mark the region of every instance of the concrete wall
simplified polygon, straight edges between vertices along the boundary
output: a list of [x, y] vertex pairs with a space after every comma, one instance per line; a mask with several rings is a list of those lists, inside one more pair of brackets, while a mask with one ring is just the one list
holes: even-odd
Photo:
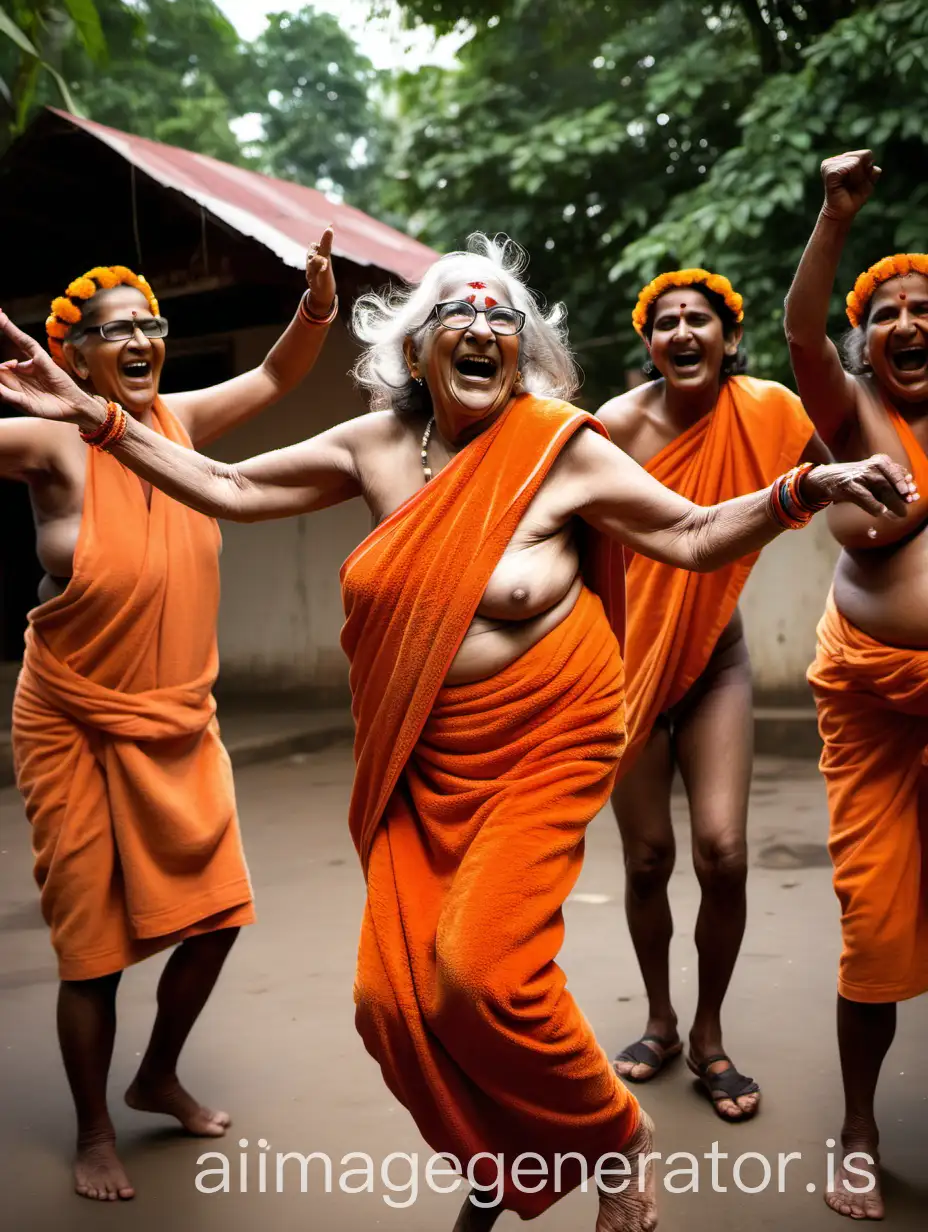
[[[245, 525], [223, 523], [222, 601], [219, 625], [222, 687], [294, 691], [306, 700], [328, 703], [347, 697], [347, 663], [337, 640], [343, 620], [338, 574], [341, 563], [371, 528], [370, 516], [360, 500], [309, 516]], [[346, 374], [357, 352], [342, 324], [335, 324], [316, 367], [301, 387], [261, 416], [213, 445], [209, 451], [222, 460], [235, 461], [301, 440], [367, 410], [363, 399]], [[243, 372], [259, 364], [278, 336], [278, 330], [271, 328], [234, 334], [236, 371]]]
[[808, 701], [809, 692], [804, 673], [815, 655], [815, 628], [824, 609], [839, 551], [822, 514], [807, 529], [785, 533], [764, 550], [747, 583], [741, 604], [758, 697], [787, 702]]

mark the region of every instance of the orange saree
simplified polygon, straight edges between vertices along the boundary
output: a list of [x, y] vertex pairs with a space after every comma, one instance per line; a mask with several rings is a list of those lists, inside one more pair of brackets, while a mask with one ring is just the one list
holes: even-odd
[[[13, 747], [17, 779], [32, 828], [35, 873], [62, 980], [84, 980], [112, 973], [192, 934], [253, 921], [252, 892], [240, 840], [230, 764], [219, 737], [212, 691], [217, 672], [216, 623], [219, 595], [219, 530], [216, 523], [152, 489], [149, 510], [138, 478], [111, 456], [91, 448], [87, 453], [84, 505], [72, 576], [64, 592], [30, 612], [25, 655], [14, 702]], [[153, 428], [189, 448], [187, 434], [161, 403], [156, 403]]]
[[[626, 701], [628, 744], [619, 774], [626, 774], [649, 737], [657, 717], [681, 700], [705, 669], [722, 632], [732, 618], [739, 597], [757, 557], [756, 553], [708, 574], [692, 573], [626, 552], [628, 609], [624, 656], [628, 675]], [[716, 407], [658, 453], [645, 468], [663, 484], [701, 506], [712, 505], [762, 488], [797, 463], [815, 430], [796, 396], [777, 383], [736, 375], [724, 381]], [[622, 549], [604, 541], [601, 550], [613, 556]]]
[[[583, 1178], [580, 1161], [555, 1159], [572, 1151], [586, 1160], [591, 1178], [599, 1156], [621, 1150], [637, 1127], [638, 1105], [620, 1082], [571, 996], [556, 960], [564, 934], [562, 907], [581, 870], [585, 828], [607, 800], [624, 742], [622, 657], [599, 598], [585, 588], [568, 618], [521, 658], [489, 680], [448, 687], [442, 683], [501, 554], [563, 445], [584, 425], [603, 431], [589, 415], [565, 404], [524, 396], [366, 539], [345, 563], [342, 573], [346, 618], [342, 639], [349, 660], [355, 720], [357, 773], [349, 824], [368, 882], [355, 989], [358, 1030], [394, 1095], [409, 1109], [427, 1143], [467, 1164], [482, 1151], [504, 1156], [503, 1206], [527, 1218], [539, 1214]], [[510, 1167], [528, 1150], [542, 1156], [548, 1179], [521, 1186]], [[478, 1183], [492, 1185], [496, 1167], [485, 1159], [474, 1166]]]
[[[830, 600], [818, 628], [817, 656], [807, 674], [816, 699], [823, 750], [820, 764], [827, 786], [830, 817], [829, 848], [834, 868], [834, 887], [841, 906], [843, 944], [839, 970], [838, 992], [848, 1000], [869, 1003], [897, 1002], [928, 992], [928, 665], [928, 650], [899, 648], [882, 643], [851, 624]], [[907, 455], [920, 493], [928, 493], [928, 458], [903, 417], [892, 408], [886, 408]]]

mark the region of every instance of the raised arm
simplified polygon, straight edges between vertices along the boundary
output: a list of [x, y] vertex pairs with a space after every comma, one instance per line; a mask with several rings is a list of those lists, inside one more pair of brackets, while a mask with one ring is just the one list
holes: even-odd
[[[320, 242], [311, 246], [307, 259], [306, 274], [308, 289], [292, 321], [259, 366], [218, 385], [201, 390], [164, 396], [164, 401], [183, 424], [195, 445], [202, 446], [251, 419], [298, 386], [314, 366], [327, 336], [336, 296], [336, 287], [331, 259], [332, 229], [327, 227]], [[306, 312], [315, 320], [306, 320]]]
[[846, 237], [855, 216], [871, 194], [880, 173], [869, 150], [846, 153], [823, 161], [822, 170], [826, 198], [786, 299], [784, 324], [793, 368], [802, 402], [825, 442], [831, 444], [843, 428], [848, 428], [856, 417], [857, 381], [845, 371], [837, 348], [826, 332], [830, 299]]
[[[172, 497], [209, 516], [244, 522], [280, 518], [321, 509], [357, 496], [361, 491], [356, 472], [352, 441], [364, 421], [356, 420], [336, 427], [302, 443], [229, 466], [173, 443], [127, 416], [126, 434], [111, 450], [129, 468]], [[21, 412], [50, 421], [73, 423], [88, 434], [100, 429], [108, 412], [104, 400], [87, 395], [57, 366], [36, 342], [20, 331], [0, 311], [0, 328], [27, 357], [26, 361], [0, 363], [0, 400]], [[36, 422], [35, 427], [52, 426]]]
[[[771, 513], [769, 488], [710, 507], [698, 506], [663, 486], [617, 447], [595, 433], [581, 430], [565, 450], [560, 462], [566, 513], [573, 512], [595, 527], [641, 554], [688, 571], [709, 572], [762, 549], [785, 529]], [[903, 468], [884, 455], [860, 462], [815, 467], [803, 480], [802, 497], [812, 505], [825, 501], [851, 502], [866, 510], [876, 521], [904, 516], [908, 503], [915, 498], [913, 484]]]

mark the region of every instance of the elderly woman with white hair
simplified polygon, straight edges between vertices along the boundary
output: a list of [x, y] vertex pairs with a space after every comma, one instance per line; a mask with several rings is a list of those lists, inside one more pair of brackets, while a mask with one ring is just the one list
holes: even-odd
[[371, 392], [374, 411], [291, 447], [229, 466], [172, 443], [83, 392], [0, 313], [0, 327], [28, 358], [0, 366], [0, 398], [23, 412], [76, 424], [91, 439], [109, 419], [108, 447], [121, 464], [203, 514], [240, 521], [288, 517], [362, 497], [377, 525], [340, 571], [346, 616], [342, 643], [350, 662], [358, 769], [348, 817], [368, 888], [355, 987], [358, 1029], [394, 1095], [408, 1108], [432, 1149], [453, 1156], [473, 1186], [456, 1222], [457, 1232], [488, 1228], [504, 1209], [530, 1219], [593, 1174], [599, 1191], [598, 1232], [643, 1232], [656, 1226], [650, 1120], [623, 1085], [572, 998], [556, 960], [564, 936], [563, 906], [581, 870], [585, 828], [607, 801], [624, 745], [621, 576], [600, 578], [598, 594], [584, 581], [600, 535], [687, 570], [711, 570], [761, 547], [833, 500], [850, 500], [875, 515], [903, 516], [913, 487], [901, 468], [886, 458], [791, 472], [767, 490], [702, 508], [666, 489], [610, 442], [598, 420], [563, 401], [577, 386], [558, 308], [546, 317], [520, 276], [525, 260], [517, 246], [476, 236], [469, 249], [438, 259], [417, 287], [358, 301], [353, 321], [365, 348], [356, 375]]

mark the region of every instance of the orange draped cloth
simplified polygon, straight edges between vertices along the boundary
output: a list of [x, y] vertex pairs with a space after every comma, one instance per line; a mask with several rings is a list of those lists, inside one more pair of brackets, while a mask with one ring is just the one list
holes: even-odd
[[[253, 921], [252, 891], [240, 839], [230, 763], [219, 736], [212, 690], [218, 668], [216, 625], [219, 597], [218, 524], [152, 489], [149, 510], [139, 479], [112, 456], [91, 448], [87, 453], [84, 504], [72, 576], [64, 592], [30, 612], [24, 660], [13, 704], [13, 749], [17, 778], [32, 828], [35, 873], [62, 980], [84, 980], [113, 973], [191, 935]], [[157, 401], [152, 427], [169, 439], [191, 447], [181, 424]]]
[[[706, 667], [719, 638], [732, 617], [758, 552], [708, 574], [691, 573], [626, 551], [628, 607], [624, 655], [628, 675], [626, 699], [628, 746], [622, 761], [621, 774], [626, 774], [648, 739], [658, 717], [681, 700]], [[725, 381], [714, 409], [659, 452], [645, 469], [663, 484], [699, 505], [708, 506], [761, 489], [799, 461], [815, 429], [796, 396], [778, 383], [737, 375]], [[614, 558], [622, 549], [603, 540], [601, 551]]]
[[[850, 1001], [889, 1004], [928, 992], [928, 650], [897, 648], [878, 641], [850, 623], [830, 599], [818, 629], [817, 657], [807, 673], [816, 698], [823, 749], [820, 765], [826, 781], [830, 816], [829, 848], [834, 868], [834, 887], [841, 906], [843, 947], [839, 968], [839, 993]], [[903, 417], [893, 408], [886, 409], [905, 449], [919, 492], [928, 493], [928, 458]]]
[[[474, 684], [445, 686], [443, 682], [492, 573], [520, 520], [564, 444], [584, 425], [603, 432], [596, 420], [567, 404], [523, 396], [430, 482], [374, 531], [347, 560], [342, 571], [346, 618], [341, 640], [351, 662], [357, 774], [350, 810], [350, 829], [366, 874], [367, 890], [355, 989], [358, 1029], [392, 1092], [411, 1112], [424, 1138], [437, 1151], [452, 1153], [465, 1168], [481, 1151], [504, 1156], [503, 1206], [527, 1218], [538, 1214], [583, 1179], [580, 1163], [555, 1157], [578, 1151], [593, 1176], [597, 1158], [621, 1150], [637, 1127], [638, 1107], [615, 1073], [569, 993], [556, 959], [564, 934], [562, 907], [580, 872], [586, 826], [606, 803], [624, 743], [623, 670], [618, 645], [598, 597], [584, 588], [571, 614], [542, 641], [497, 675]], [[512, 1166], [528, 1150], [544, 1160], [547, 1180], [513, 1177]], [[498, 1169], [485, 1159], [473, 1165], [479, 1184], [493, 1185]]]

